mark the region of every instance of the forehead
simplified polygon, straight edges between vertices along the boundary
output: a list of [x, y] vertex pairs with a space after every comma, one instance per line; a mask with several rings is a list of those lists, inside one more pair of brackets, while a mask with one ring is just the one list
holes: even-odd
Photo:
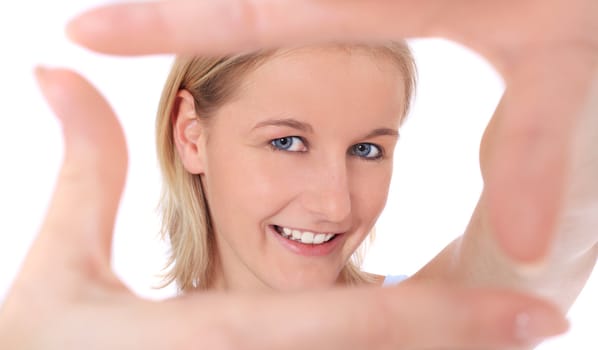
[[[272, 78], [285, 79], [290, 82], [296, 79], [304, 82], [323, 83], [327, 80], [333, 83], [343, 79], [329, 79], [335, 76], [343, 76], [345, 81], [355, 82], [351, 86], [360, 83], [365, 83], [364, 78], [372, 85], [394, 89], [404, 87], [407, 77], [403, 77], [396, 58], [392, 57], [390, 53], [384, 51], [380, 48], [372, 48], [363, 46], [329, 46], [313, 46], [289, 49], [279, 50], [263, 60], [254, 70], [249, 71], [243, 80], [242, 86], [251, 86], [261, 79], [265, 82]], [[396, 92], [403, 92], [404, 88]]]
[[386, 54], [368, 48], [340, 47], [313, 47], [290, 49], [276, 52], [251, 71], [243, 78], [236, 95], [233, 104], [242, 103], [246, 109], [260, 112], [264, 115], [287, 113], [294, 117], [308, 118], [325, 116], [329, 119], [342, 118], [346, 122], [364, 123], [359, 118], [373, 119], [389, 126], [398, 126], [405, 103], [405, 80], [395, 59]]

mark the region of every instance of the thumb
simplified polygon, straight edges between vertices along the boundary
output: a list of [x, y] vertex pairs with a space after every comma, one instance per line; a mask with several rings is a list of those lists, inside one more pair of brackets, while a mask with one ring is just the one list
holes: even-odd
[[30, 257], [39, 258], [38, 262], [43, 265], [49, 261], [82, 267], [98, 269], [109, 266], [113, 226], [126, 175], [127, 161], [127, 153], [123, 131], [113, 111], [105, 100], [92, 85], [79, 75], [69, 70], [37, 68], [36, 75], [42, 92], [62, 125], [65, 147], [64, 160], [47, 214], [38, 238], [32, 249]]

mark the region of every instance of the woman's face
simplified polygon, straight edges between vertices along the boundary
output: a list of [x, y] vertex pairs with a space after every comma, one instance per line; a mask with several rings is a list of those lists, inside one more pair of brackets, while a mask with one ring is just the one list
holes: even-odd
[[244, 289], [274, 288], [280, 290], [292, 290], [329, 286], [337, 281], [340, 272], [349, 258], [368, 234], [385, 205], [393, 166], [393, 152], [397, 140], [401, 114], [405, 102], [403, 81], [399, 69], [391, 59], [360, 50], [322, 49], [295, 50], [274, 56], [245, 77], [236, 97], [219, 109], [206, 126], [207, 140], [204, 144], [204, 170], [202, 176], [215, 229], [218, 257], [215, 288]]

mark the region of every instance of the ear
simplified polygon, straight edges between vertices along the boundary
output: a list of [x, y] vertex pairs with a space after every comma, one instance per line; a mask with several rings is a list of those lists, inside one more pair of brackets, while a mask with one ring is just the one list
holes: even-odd
[[185, 90], [180, 90], [177, 94], [173, 108], [171, 118], [173, 125], [173, 136], [178, 154], [182, 162], [185, 169], [192, 174], [200, 174], [204, 173], [205, 165], [205, 141], [206, 131], [197, 114], [195, 108], [195, 100], [189, 91]]

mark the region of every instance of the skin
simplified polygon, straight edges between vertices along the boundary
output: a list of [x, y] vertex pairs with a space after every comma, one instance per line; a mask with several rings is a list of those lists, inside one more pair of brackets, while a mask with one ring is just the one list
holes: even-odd
[[[231, 298], [213, 294], [201, 294], [157, 304], [139, 300], [127, 291], [108, 268], [111, 231], [126, 168], [124, 140], [116, 119], [106, 103], [86, 81], [72, 72], [57, 70], [38, 73], [42, 89], [63, 125], [66, 143], [65, 164], [45, 223], [0, 314], [0, 342], [8, 348], [46, 349], [59, 348], [130, 348], [132, 344], [150, 349], [175, 348], [315, 348], [329, 349], [354, 348], [502, 348], [531, 343], [567, 328], [556, 308], [538, 299], [502, 289], [464, 289], [461, 283], [412, 281], [395, 288], [368, 288], [276, 296], [240, 295]], [[556, 228], [570, 208], [585, 202], [572, 194], [572, 180], [585, 172], [576, 172], [573, 159], [592, 153], [575, 147], [583, 117], [596, 116], [596, 108], [586, 109], [595, 79], [598, 13], [593, 0], [559, 1], [436, 1], [336, 2], [332, 1], [232, 2], [222, 1], [186, 1], [114, 6], [82, 16], [70, 26], [70, 36], [100, 51], [124, 54], [179, 51], [214, 52], [287, 43], [303, 43], [329, 40], [441, 35], [464, 43], [485, 55], [502, 73], [508, 86], [504, 99], [493, 120], [484, 191], [481, 222], [492, 229], [474, 237], [494, 237], [489, 241], [510, 259], [529, 263], [547, 255], [560, 230]], [[589, 244], [572, 244], [572, 251], [589, 252], [596, 239], [589, 235]], [[273, 336], [263, 340], [248, 324], [270, 329]], [[197, 33], [198, 24], [224, 29]], [[283, 323], [290, 313], [295, 317], [292, 327]], [[395, 19], [403, 13], [411, 13], [399, 22]]]
[[[188, 171], [201, 175], [214, 224], [218, 258], [218, 265], [213, 288], [239, 290], [271, 289], [286, 290], [309, 289], [333, 285], [346, 262], [370, 231], [385, 204], [392, 173], [393, 153], [398, 137], [398, 129], [404, 104], [403, 80], [398, 66], [388, 58], [374, 58], [370, 52], [329, 49], [302, 49], [276, 55], [244, 78], [240, 90], [232, 100], [203, 122], [197, 122], [192, 95], [185, 91], [180, 92], [175, 137], [179, 154]], [[338, 244], [332, 253], [318, 257], [307, 257], [288, 250], [272, 233], [270, 226], [274, 224], [305, 231], [340, 233]], [[290, 136], [298, 137], [289, 151], [273, 151], [272, 140]], [[353, 154], [350, 148], [360, 144], [376, 145], [367, 156], [375, 157], [377, 152], [384, 152], [379, 159], [370, 159]], [[286, 125], [263, 125], [282, 118], [311, 126], [308, 130]], [[383, 129], [383, 134], [367, 136]]]

